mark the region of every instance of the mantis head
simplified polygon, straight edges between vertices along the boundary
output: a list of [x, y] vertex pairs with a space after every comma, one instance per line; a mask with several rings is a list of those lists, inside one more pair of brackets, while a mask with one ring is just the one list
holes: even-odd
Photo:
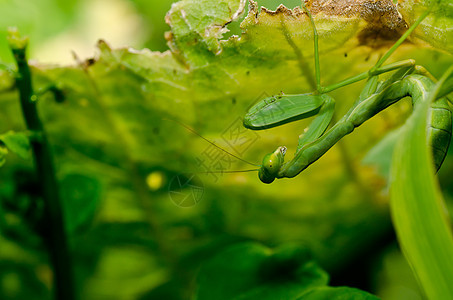
[[279, 146], [275, 151], [264, 156], [261, 168], [259, 170], [259, 177], [262, 182], [268, 184], [273, 182], [277, 176], [283, 164], [287, 148], [283, 146]]

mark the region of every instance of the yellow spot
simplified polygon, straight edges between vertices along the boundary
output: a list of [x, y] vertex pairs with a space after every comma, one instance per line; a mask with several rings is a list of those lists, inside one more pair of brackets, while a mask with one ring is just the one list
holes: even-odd
[[85, 107], [87, 107], [89, 103], [89, 102], [86, 98], [82, 98], [79, 102], [80, 106]]
[[161, 188], [164, 182], [165, 177], [163, 173], [159, 171], [157, 171], [150, 173], [146, 178], [146, 182], [149, 188], [153, 191], [157, 190]]

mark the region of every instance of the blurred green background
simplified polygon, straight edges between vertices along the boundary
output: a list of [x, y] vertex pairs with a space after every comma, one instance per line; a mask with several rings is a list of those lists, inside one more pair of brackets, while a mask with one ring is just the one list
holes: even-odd
[[[331, 285], [347, 285], [367, 290], [385, 299], [422, 299], [413, 275], [398, 249], [388, 212], [388, 192], [385, 180], [373, 167], [361, 165], [361, 159], [374, 143], [391, 128], [403, 122], [408, 110], [407, 102], [398, 105], [357, 131], [357, 135], [348, 138], [297, 179], [269, 186], [262, 185], [254, 174], [224, 174], [215, 179], [204, 176], [195, 183], [203, 187], [199, 204], [181, 207], [172, 202], [171, 195], [175, 178], [187, 179], [194, 168], [194, 153], [203, 153], [210, 145], [177, 124], [167, 124], [154, 129], [168, 135], [169, 145], [157, 145], [169, 149], [166, 158], [137, 171], [148, 188], [143, 198], [130, 192], [134, 183], [122, 169], [122, 158], [117, 149], [80, 143], [75, 139], [86, 134], [70, 124], [58, 122], [58, 113], [66, 114], [56, 103], [46, 115], [46, 120], [55, 120], [49, 131], [54, 133], [55, 147], [62, 197], [73, 201], [66, 213], [80, 299], [189, 299], [193, 291], [196, 272], [204, 261], [229, 245], [244, 241], [255, 240], [272, 247], [288, 243], [295, 243], [307, 246], [321, 265], [331, 274]], [[30, 37], [29, 57], [44, 65], [54, 64], [75, 65], [74, 54], [82, 60], [95, 55], [97, 39], [104, 39], [112, 47], [148, 48], [153, 51], [164, 51], [168, 49], [164, 35], [169, 29], [164, 16], [174, 2], [169, 0], [108, 0], [74, 1], [52, 0], [20, 1], [0, 0], [0, 62], [12, 64], [12, 57], [6, 43], [7, 26], [17, 26], [21, 33]], [[0, 230], [0, 299], [51, 299], [52, 277], [46, 252], [34, 230], [39, 206], [31, 209], [36, 183], [30, 164], [12, 156], [0, 172]], [[210, 118], [199, 122], [208, 138], [225, 143], [222, 137], [235, 126], [240, 113], [222, 121], [215, 114], [216, 108], [225, 115], [229, 108], [214, 102], [206, 113]], [[297, 136], [274, 131], [259, 133], [247, 152], [247, 159], [257, 162], [278, 143], [297, 143]], [[451, 62], [451, 58], [430, 50], [415, 50], [411, 48], [400, 53], [401, 58], [409, 55], [438, 76], [445, 67], [439, 61]], [[0, 95], [3, 110], [0, 130], [5, 131], [22, 123], [14, 94]], [[449, 179], [453, 171], [453, 163], [450, 152], [439, 176], [447, 200], [452, 199], [453, 189]], [[354, 85], [348, 91], [351, 95], [335, 92], [335, 98], [346, 100], [338, 105], [341, 111], [356, 95], [362, 86]], [[262, 0], [259, 4], [274, 9], [282, 2], [289, 7], [299, 6], [299, 1]], [[370, 65], [371, 50], [364, 50], [363, 60], [351, 61], [365, 69]], [[109, 126], [93, 127], [86, 125], [86, 129], [102, 137], [109, 134]], [[234, 22], [227, 27], [235, 34], [240, 34], [239, 22]], [[89, 124], [94, 114], [73, 122]], [[294, 125], [291, 131], [302, 132], [304, 125]], [[233, 169], [246, 167], [233, 162]], [[258, 93], [249, 105], [263, 96]], [[65, 76], [64, 72], [57, 71], [54, 76]], [[76, 214], [87, 210], [87, 217]], [[197, 193], [201, 190], [183, 191]], [[75, 99], [83, 105], [83, 99]]]

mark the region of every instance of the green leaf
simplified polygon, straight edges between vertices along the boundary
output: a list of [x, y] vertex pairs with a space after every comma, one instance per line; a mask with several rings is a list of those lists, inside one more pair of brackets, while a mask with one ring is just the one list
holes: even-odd
[[326, 286], [328, 282], [328, 275], [311, 259], [307, 249], [292, 245], [283, 246], [274, 251], [261, 245], [252, 243], [246, 243], [233, 246], [210, 259], [201, 269], [197, 281], [198, 287], [195, 299], [199, 300], [212, 299], [220, 300], [227, 299], [244, 300], [263, 299], [267, 300], [282, 299], [310, 299], [314, 300], [329, 299], [354, 299], [373, 300], [378, 298], [365, 292], [356, 289], [344, 287], [332, 288]]
[[0, 146], [0, 167], [4, 165], [6, 161], [6, 156], [8, 153], [8, 149], [5, 147], [1, 145]]
[[217, 255], [206, 263], [202, 268], [197, 279], [198, 287], [195, 299], [201, 300], [214, 299], [220, 300], [225, 299], [295, 299], [309, 288], [326, 285], [328, 280], [328, 275], [311, 260], [306, 249], [293, 246], [289, 246], [273, 251], [261, 245], [252, 243], [246, 243], [233, 246]]
[[15, 153], [19, 156], [24, 159], [30, 159], [31, 155], [30, 150], [30, 144], [29, 139], [27, 135], [23, 133], [17, 133], [13, 131], [10, 131], [2, 135], [0, 135], [0, 139], [11, 152]]
[[64, 210], [66, 230], [71, 233], [75, 232], [79, 228], [88, 226], [94, 216], [99, 203], [100, 195], [100, 187], [98, 181], [88, 176], [81, 174], [68, 174], [61, 180], [60, 187]]
[[360, 300], [376, 300], [381, 299], [366, 292], [354, 288], [344, 287], [318, 287], [311, 290], [297, 299], [310, 300], [345, 300], [349, 299]]
[[[429, 119], [428, 114], [430, 104], [436, 97], [439, 89], [446, 77], [444, 76], [436, 85], [434, 91], [430, 92], [429, 100], [419, 105], [405, 124], [403, 133], [395, 149], [392, 166], [391, 199], [391, 209], [392, 217], [400, 244], [407, 259], [412, 267], [429, 299], [453, 299], [453, 286], [450, 281], [453, 276], [453, 241], [451, 227], [445, 209], [445, 205], [435, 173], [433, 161], [427, 137], [427, 131]], [[448, 70], [453, 72], [453, 67]]]
[[431, 3], [436, 2], [436, 6], [422, 23], [417, 28], [412, 35], [411, 41], [427, 43], [436, 48], [445, 50], [453, 54], [453, 7], [450, 0], [408, 0], [400, 2], [399, 10], [404, 18], [408, 20], [415, 20], [428, 8]]

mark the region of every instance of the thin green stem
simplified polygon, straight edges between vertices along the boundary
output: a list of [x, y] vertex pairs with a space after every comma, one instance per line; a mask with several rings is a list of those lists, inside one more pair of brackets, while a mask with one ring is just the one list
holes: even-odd
[[41, 194], [44, 201], [44, 223], [43, 238], [48, 248], [49, 253], [54, 272], [54, 286], [55, 298], [59, 300], [70, 300], [75, 299], [73, 284], [73, 280], [72, 265], [68, 249], [67, 239], [64, 228], [62, 204], [59, 195], [58, 185], [56, 177], [51, 153], [51, 149], [44, 131], [44, 128], [38, 115], [32, 84], [31, 73], [26, 57], [27, 39], [20, 38], [15, 32], [10, 32], [9, 41], [18, 69], [18, 76], [16, 83], [19, 93], [21, 106], [27, 129], [33, 132], [41, 132], [41, 139], [31, 139], [30, 143], [33, 151], [34, 162], [36, 167], [37, 177], [41, 183]]

